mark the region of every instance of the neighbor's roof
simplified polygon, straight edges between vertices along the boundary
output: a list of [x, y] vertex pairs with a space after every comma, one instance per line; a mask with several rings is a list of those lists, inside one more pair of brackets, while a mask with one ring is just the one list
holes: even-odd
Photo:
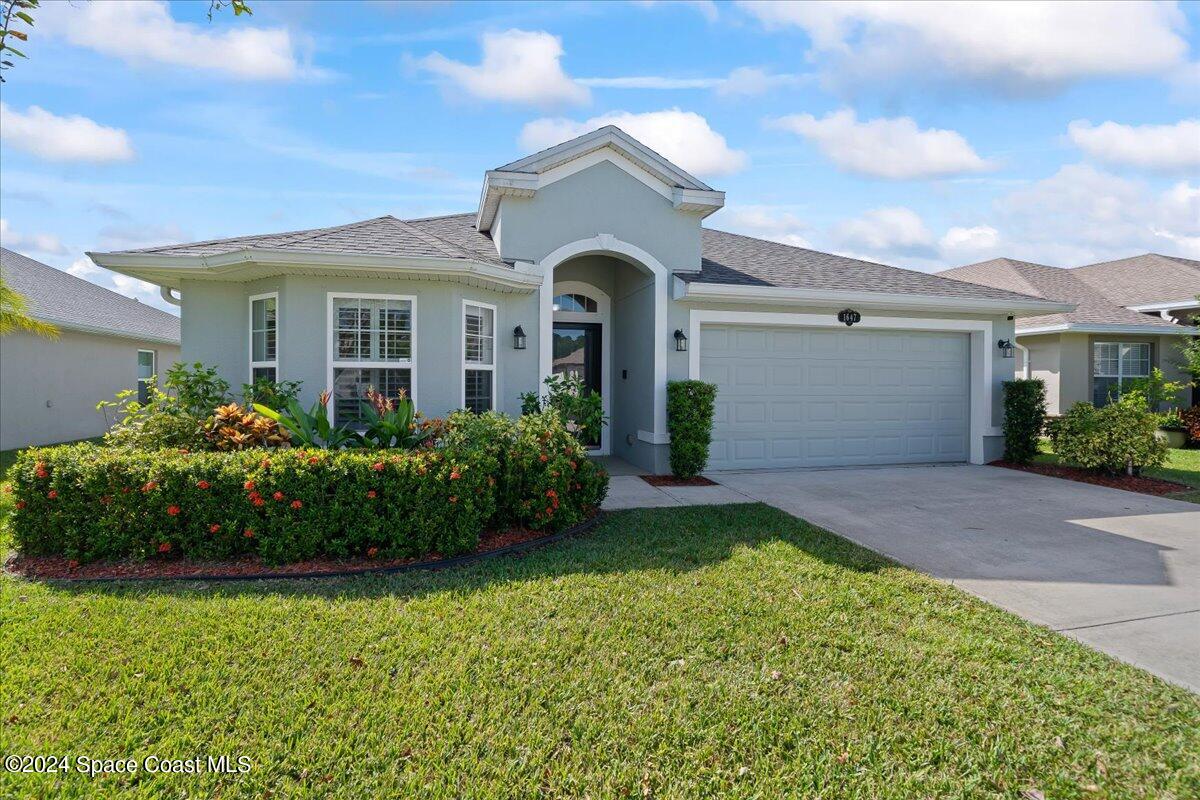
[[1156, 254], [1146, 254], [1128, 258], [1078, 267], [1070, 272], [1114, 302], [1124, 306], [1137, 306], [1193, 299], [1200, 294], [1200, 261]]
[[180, 321], [177, 317], [74, 276], [5, 248], [0, 248], [0, 270], [7, 285], [26, 298], [31, 316], [70, 329], [171, 344], [180, 344]]
[[1024, 329], [1065, 326], [1114, 325], [1161, 328], [1166, 332], [1176, 332], [1181, 327], [1156, 317], [1130, 310], [1108, 298], [1080, 276], [1078, 269], [1066, 269], [1006, 258], [999, 258], [944, 271], [939, 276], [1053, 300], [1075, 303], [1075, 311], [1023, 318], [1020, 327]]
[[[675, 273], [685, 281], [747, 286], [903, 293], [971, 299], [1031, 300], [1017, 292], [956, 281], [932, 275], [730, 233], [702, 228], [702, 270], [692, 273]], [[431, 256], [474, 260], [498, 266], [511, 266], [501, 260], [489, 235], [476, 230], [474, 212], [404, 221], [388, 216], [328, 228], [156, 247], [124, 252], [170, 256], [214, 256], [249, 248], [301, 252], [340, 252], [386, 256]]]

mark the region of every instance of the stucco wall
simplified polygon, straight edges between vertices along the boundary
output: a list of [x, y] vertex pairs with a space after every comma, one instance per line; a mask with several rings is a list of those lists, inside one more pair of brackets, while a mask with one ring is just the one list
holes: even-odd
[[[496, 305], [496, 407], [507, 413], [520, 413], [519, 393], [537, 386], [537, 295], [502, 293], [455, 283], [378, 278], [330, 278], [289, 276], [273, 280], [243, 283], [221, 282], [187, 282], [183, 288], [184, 358], [214, 365], [236, 389], [249, 379], [249, 296], [278, 290], [278, 379], [303, 381], [302, 402], [309, 405], [328, 384], [330, 342], [328, 293], [335, 292], [406, 295], [415, 296], [415, 391], [418, 407], [427, 415], [443, 415], [462, 406], [463, 357], [462, 352], [462, 306], [464, 299]], [[528, 336], [528, 348], [522, 351], [513, 349], [513, 327], [521, 324]]]
[[94, 409], [98, 401], [112, 399], [117, 392], [137, 387], [138, 349], [155, 350], [159, 375], [179, 359], [180, 347], [63, 330], [58, 340], [50, 340], [18, 332], [0, 338], [0, 450], [101, 436], [109, 428], [104, 415]]
[[1042, 380], [1045, 386], [1047, 413], [1051, 415], [1057, 415], [1067, 410], [1060, 405], [1060, 346], [1058, 334], [1046, 334], [1044, 335], [1020, 337], [1019, 342], [1028, 349], [1030, 365], [1030, 377]]

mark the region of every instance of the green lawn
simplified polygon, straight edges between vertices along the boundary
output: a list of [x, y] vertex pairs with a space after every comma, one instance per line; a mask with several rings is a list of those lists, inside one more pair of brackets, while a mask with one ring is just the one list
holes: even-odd
[[[1168, 453], [1168, 461], [1164, 467], [1144, 470], [1145, 475], [1181, 483], [1193, 487], [1193, 490], [1169, 495], [1174, 499], [1200, 503], [1200, 449], [1170, 449]], [[1037, 463], [1058, 463], [1058, 457], [1053, 453], [1048, 440], [1043, 439], [1040, 444], [1042, 454], [1034, 458]]]
[[242, 776], [29, 777], [0, 774], [0, 796], [449, 797], [1015, 797], [1032, 788], [1048, 797], [1196, 797], [1200, 791], [1200, 698], [765, 506], [743, 505], [613, 513], [594, 533], [531, 553], [458, 570], [345, 581], [194, 586], [51, 586], [0, 578], [0, 749], [6, 754], [64, 754], [103, 757], [246, 755], [254, 767]]

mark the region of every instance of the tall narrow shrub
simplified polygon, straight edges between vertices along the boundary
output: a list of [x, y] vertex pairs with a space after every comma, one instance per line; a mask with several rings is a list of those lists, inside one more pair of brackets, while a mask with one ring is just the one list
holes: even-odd
[[1027, 463], [1037, 454], [1039, 437], [1044, 425], [1046, 413], [1045, 390], [1044, 382], [1039, 379], [1020, 379], [1003, 382], [1005, 417], [1003, 429], [1005, 438], [1005, 460], [1017, 463]]
[[717, 389], [715, 385], [696, 380], [685, 380], [668, 382], [667, 414], [670, 439], [670, 463], [673, 474], [681, 478], [691, 478], [703, 471], [707, 464], [711, 439], [715, 398]]

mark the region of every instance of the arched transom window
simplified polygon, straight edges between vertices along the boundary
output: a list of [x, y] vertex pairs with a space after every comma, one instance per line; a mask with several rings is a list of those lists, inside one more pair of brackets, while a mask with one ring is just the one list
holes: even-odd
[[553, 298], [553, 311], [596, 313], [598, 309], [596, 301], [592, 298], [582, 294], [577, 293], [559, 294]]

